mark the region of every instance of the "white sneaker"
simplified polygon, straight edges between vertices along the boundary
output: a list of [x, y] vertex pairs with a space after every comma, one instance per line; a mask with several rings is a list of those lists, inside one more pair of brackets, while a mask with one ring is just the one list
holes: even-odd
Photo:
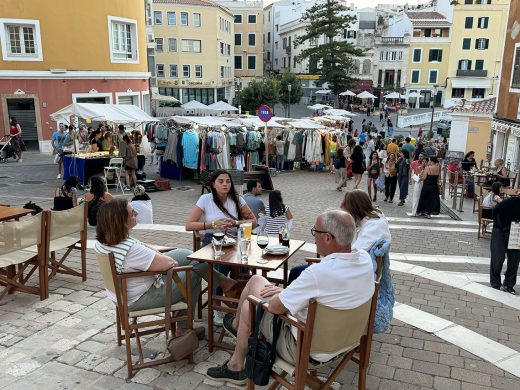
[[19, 160], [18, 158], [18, 163], [22, 163], [23, 161], [23, 160], [21, 157]]
[[57, 179], [61, 179], [61, 174], [58, 174], [57, 177]]
[[223, 324], [224, 313], [219, 311], [215, 311], [213, 315], [213, 321], [215, 326], [222, 326]]

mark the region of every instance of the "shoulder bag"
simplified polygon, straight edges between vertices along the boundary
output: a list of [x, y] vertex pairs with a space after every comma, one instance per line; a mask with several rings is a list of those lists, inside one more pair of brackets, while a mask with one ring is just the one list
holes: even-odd
[[264, 386], [268, 384], [270, 376], [276, 357], [276, 346], [283, 320], [278, 319], [278, 315], [274, 315], [272, 323], [273, 329], [273, 338], [270, 344], [267, 340], [259, 339], [259, 330], [264, 311], [262, 307], [263, 302], [257, 304], [255, 326], [253, 332], [248, 340], [248, 347], [245, 366], [246, 376], [259, 386]]
[[167, 272], [167, 277], [165, 283], [165, 328], [167, 343], [167, 349], [174, 361], [178, 361], [186, 358], [194, 352], [195, 352], [198, 347], [199, 343], [195, 330], [191, 329], [187, 329], [181, 336], [175, 336], [172, 331], [172, 338], [168, 340], [171, 327], [171, 322], [167, 320], [171, 314], [172, 281], [174, 281], [185, 300], [188, 301], [186, 290], [178, 275], [174, 272], [174, 268], [170, 268]]

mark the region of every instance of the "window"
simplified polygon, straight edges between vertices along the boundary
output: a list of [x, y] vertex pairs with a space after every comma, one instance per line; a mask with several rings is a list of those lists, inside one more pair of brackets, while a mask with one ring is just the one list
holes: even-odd
[[251, 14], [249, 15], [248, 16], [248, 24], [256, 24], [257, 22], [257, 15], [255, 14]]
[[267, 43], [270, 43], [271, 41], [271, 35], [269, 31], [267, 34]]
[[485, 38], [478, 38], [477, 40], [476, 38], [475, 48], [479, 50], [483, 50], [488, 49], [489, 45], [489, 39]]
[[275, 32], [278, 32], [279, 26], [277, 23], [275, 26]]
[[511, 85], [512, 88], [520, 88], [520, 47], [517, 46], [515, 52], [514, 60], [513, 63], [513, 67]]
[[267, 57], [267, 61], [270, 61], [271, 59], [271, 57], [270, 53], [271, 55], [270, 51], [267, 51], [266, 54]]
[[489, 21], [489, 17], [479, 17], [478, 20], [478, 28], [481, 29], [487, 29], [488, 27]]
[[202, 65], [195, 65], [195, 78], [201, 78], [203, 77], [202, 72]]
[[430, 49], [429, 52], [429, 62], [442, 62], [442, 49]]
[[193, 26], [196, 27], [201, 27], [201, 14], [199, 13], [193, 13]]
[[169, 52], [177, 52], [177, 39], [175, 38], [168, 38], [168, 48]]
[[175, 64], [170, 64], [170, 78], [177, 78], [178, 76], [178, 66]]
[[471, 29], [473, 26], [473, 17], [466, 17], [465, 20], [465, 28], [467, 29]]
[[475, 63], [475, 70], [484, 70], [484, 60], [476, 60]]
[[234, 60], [234, 68], [240, 70], [242, 69], [242, 56], [240, 55], [235, 55]]
[[471, 38], [464, 38], [463, 41], [462, 49], [465, 50], [470, 50], [471, 46]]
[[156, 46], [156, 51], [159, 52], [163, 52], [163, 38], [157, 38], [156, 36], [155, 40]]
[[235, 14], [234, 17], [234, 23], [236, 24], [240, 24], [244, 23], [242, 21], [242, 15], [240, 14]]
[[355, 39], [357, 36], [357, 32], [354, 30], [350, 30], [344, 29], [343, 32], [343, 38], [346, 39]]
[[183, 39], [182, 40], [182, 52], [188, 52], [201, 53], [201, 40]]
[[226, 45], [227, 51], [226, 53], [228, 57], [229, 56], [231, 55], [231, 45], [228, 44]]
[[156, 67], [156, 74], [158, 78], [163, 78], [165, 77], [164, 72], [164, 64], [157, 64]]
[[190, 65], [183, 65], [183, 78], [190, 78]]
[[471, 70], [472, 61], [467, 59], [462, 59], [464, 60], [459, 60], [458, 66], [458, 70]]
[[256, 55], [248, 55], [247, 59], [248, 61], [248, 70], [255, 70], [256, 68]]
[[411, 77], [411, 83], [416, 84], [418, 84], [420, 79], [420, 70], [412, 70]]
[[254, 33], [248, 33], [248, 45], [251, 46], [255, 46], [256, 44], [256, 34]]
[[160, 11], [154, 11], [154, 24], [157, 25], [162, 25], [162, 12]]
[[170, 12], [167, 12], [168, 25], [176, 25], [176, 13], [174, 12], [168, 11]]
[[19, 19], [0, 19], [0, 43], [2, 47], [2, 51], [3, 59], [7, 61], [43, 61], [42, 51], [39, 21], [35, 20]]
[[481, 88], [473, 88], [472, 91], [472, 98], [477, 99], [477, 98], [481, 99], [484, 98], [485, 93], [485, 89]]
[[137, 49], [138, 45], [137, 30], [137, 22], [134, 20], [119, 18], [109, 16], [111, 54], [111, 62], [125, 63], [127, 62], [138, 63], [138, 53]]
[[473, 4], [473, 0], [465, 0], [464, 4]]
[[465, 94], [465, 88], [452, 88], [452, 92], [451, 97], [454, 98], [464, 98]]
[[429, 73], [429, 83], [432, 84], [436, 84], [438, 80], [438, 71], [436, 70], [430, 70]]
[[317, 46], [318, 44], [318, 37], [311, 37], [310, 40], [310, 45], [313, 46]]
[[278, 41], [276, 41], [275, 44], [275, 50], [278, 50]]
[[222, 66], [220, 68], [220, 74], [221, 78], [224, 78], [225, 76], [225, 68], [226, 67]]
[[220, 54], [223, 55], [225, 54], [225, 44], [222, 42], [220, 42]]
[[479, 4], [490, 4], [492, 3], [491, 0], [476, 0], [476, 2], [474, 3]]
[[242, 45], [242, 34], [240, 33], [235, 33], [235, 46], [239, 46]]
[[180, 15], [181, 22], [181, 26], [187, 26], [189, 25], [188, 20], [188, 13], [186, 12], [181, 12]]
[[417, 63], [421, 62], [422, 53], [422, 49], [413, 49], [413, 58], [412, 62]]

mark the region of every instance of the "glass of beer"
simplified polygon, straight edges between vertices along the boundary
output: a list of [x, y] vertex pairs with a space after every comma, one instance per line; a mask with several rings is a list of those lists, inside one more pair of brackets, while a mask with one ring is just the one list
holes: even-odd
[[247, 240], [251, 240], [252, 230], [252, 223], [250, 222], [247, 223], [244, 223], [239, 226], [243, 228], [244, 235], [243, 239], [244, 238]]

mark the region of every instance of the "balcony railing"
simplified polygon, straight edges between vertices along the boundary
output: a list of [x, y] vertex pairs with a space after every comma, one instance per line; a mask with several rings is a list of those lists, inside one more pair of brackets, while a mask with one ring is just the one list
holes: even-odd
[[456, 76], [463, 77], [487, 77], [487, 70], [457, 70], [456, 75]]
[[385, 44], [403, 44], [404, 40], [404, 38], [402, 37], [381, 37], [382, 43]]

